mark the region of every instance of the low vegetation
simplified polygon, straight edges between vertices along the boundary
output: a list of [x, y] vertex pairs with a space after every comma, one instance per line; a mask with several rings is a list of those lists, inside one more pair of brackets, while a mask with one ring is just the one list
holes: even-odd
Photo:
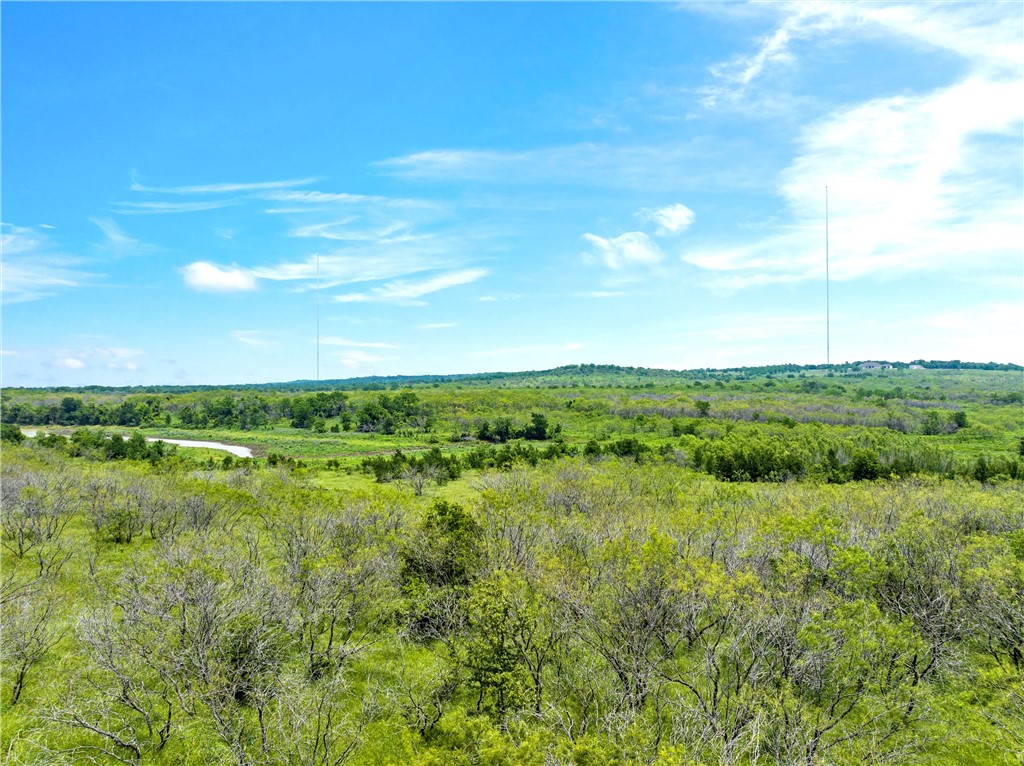
[[[701, 764], [1024, 763], [1024, 432], [1018, 371], [963, 369], [859, 371], [789, 369], [675, 374], [596, 367], [507, 378], [403, 381], [393, 388], [332, 390], [5, 391], [3, 407], [0, 728], [4, 762], [30, 764]], [[259, 457], [250, 460], [145, 441], [160, 434], [252, 445]], [[27, 439], [20, 424], [45, 432]]]

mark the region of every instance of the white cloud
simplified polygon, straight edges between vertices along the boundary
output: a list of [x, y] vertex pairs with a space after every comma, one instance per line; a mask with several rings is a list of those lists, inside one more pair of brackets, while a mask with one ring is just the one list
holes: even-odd
[[926, 310], [916, 317], [901, 316], [896, 322], [885, 316], [859, 315], [852, 322], [832, 320], [832, 359], [896, 359], [907, 362], [915, 358], [932, 359], [960, 359], [981, 362], [1024, 363], [1024, 346], [1020, 338], [1019, 328], [1024, 325], [1024, 305], [1019, 302], [970, 306], [964, 305], [930, 314]]
[[586, 143], [518, 151], [454, 149], [431, 150], [387, 159], [376, 163], [384, 172], [404, 179], [441, 182], [466, 181], [502, 184], [571, 184], [649, 190], [658, 189], [700, 188], [707, 185], [707, 178], [696, 170], [695, 163], [707, 159], [707, 147], [676, 142], [671, 144], [626, 146]]
[[117, 202], [113, 203], [117, 208], [114, 212], [123, 215], [172, 214], [205, 211], [222, 208], [238, 204], [238, 200], [227, 199], [196, 202]]
[[634, 266], [656, 267], [665, 259], [665, 255], [656, 242], [642, 232], [628, 232], [613, 238], [607, 239], [588, 233], [583, 235], [584, 239], [594, 247], [594, 254], [608, 267], [614, 270], [619, 270]]
[[337, 285], [384, 280], [456, 265], [454, 259], [433, 245], [419, 244], [413, 247], [397, 247], [382, 253], [378, 248], [369, 246], [355, 250], [346, 250], [319, 256], [313, 255], [299, 262], [284, 263], [268, 267], [258, 267], [250, 270], [254, 277], [275, 281], [302, 281], [307, 283], [307, 288], [313, 286], [319, 272], [320, 286], [326, 289]]
[[787, 3], [784, 7], [789, 11], [782, 23], [772, 34], [761, 39], [759, 49], [751, 55], [739, 55], [728, 61], [713, 66], [709, 69], [716, 80], [716, 84], [707, 86], [702, 89], [704, 95], [703, 104], [711, 109], [724, 101], [734, 101], [744, 96], [749, 86], [769, 67], [791, 63], [795, 60], [789, 50], [789, 44], [795, 39], [817, 32], [831, 30], [838, 22], [842, 12], [837, 10], [831, 14], [818, 12], [816, 4], [802, 3], [795, 6]]
[[104, 241], [98, 245], [98, 249], [103, 252], [119, 257], [142, 254], [153, 251], [153, 247], [125, 233], [115, 221], [109, 218], [102, 218], [92, 217], [88, 219], [99, 228], [104, 237]]
[[231, 337], [247, 346], [257, 349], [264, 349], [273, 348], [279, 345], [278, 342], [267, 338], [265, 334], [261, 331], [251, 330], [236, 330], [231, 333]]
[[133, 179], [130, 189], [137, 192], [172, 194], [216, 194], [253, 192], [307, 185], [321, 180], [316, 177], [298, 179], [250, 183], [226, 183], [164, 187], [153, 187], [140, 184]]
[[334, 203], [353, 203], [384, 202], [389, 200], [385, 197], [344, 193], [328, 193], [311, 190], [307, 191], [285, 191], [264, 193], [257, 196], [261, 199], [271, 201], [315, 204]]
[[339, 357], [341, 364], [347, 368], [354, 369], [383, 360], [381, 357], [364, 352], [356, 350], [347, 352]]
[[339, 337], [327, 336], [320, 339], [320, 345], [360, 348], [393, 349], [400, 347], [392, 343], [380, 342], [368, 342], [356, 341]]
[[195, 290], [210, 292], [231, 292], [252, 290], [256, 288], [256, 280], [252, 274], [237, 267], [223, 268], [211, 263], [199, 261], [190, 264], [182, 269], [186, 285]]
[[337, 302], [382, 302], [412, 305], [423, 305], [418, 299], [428, 294], [452, 287], [472, 283], [487, 275], [489, 271], [482, 269], [467, 269], [439, 275], [419, 282], [410, 282], [403, 280], [393, 281], [367, 292], [346, 294], [334, 297]]
[[409, 227], [405, 222], [395, 221], [375, 229], [359, 229], [348, 226], [361, 220], [355, 216], [337, 221], [305, 225], [297, 227], [289, 232], [290, 236], [302, 238], [319, 238], [337, 241], [357, 242], [362, 241], [371, 241], [381, 244], [385, 244], [414, 241], [425, 237], [408, 234]]
[[1019, 329], [1024, 326], [1024, 303], [1005, 304], [1000, 303], [963, 310], [944, 312], [924, 317], [920, 320], [918, 332], [923, 336], [919, 357], [926, 358], [952, 358], [1024, 364], [1024, 343], [1021, 339]]
[[711, 247], [689, 252], [683, 260], [707, 270], [733, 272], [728, 280], [733, 286], [824, 277], [824, 186], [829, 185], [830, 213], [830, 274], [835, 280], [962, 267], [1004, 269], [1017, 263], [1023, 234], [1020, 220], [1019, 165], [1019, 131], [1024, 92], [1016, 83], [996, 83], [971, 79], [924, 96], [880, 99], [840, 110], [805, 128], [799, 155], [781, 176], [779, 189], [798, 225], [755, 242]]
[[824, 277], [824, 186], [830, 187], [830, 275], [835, 281], [933, 271], [948, 271], [967, 277], [1019, 274], [1019, 255], [1024, 229], [1021, 225], [1020, 170], [1021, 127], [1024, 122], [1024, 50], [1019, 33], [1019, 10], [1006, 5], [962, 6], [943, 4], [888, 5], [831, 3], [787, 5], [781, 28], [789, 35], [774, 35], [762, 44], [762, 56], [750, 60], [740, 79], [745, 88], [782, 54], [790, 39], [822, 37], [824, 45], [859, 35], [882, 32], [951, 52], [966, 59], [966, 74], [958, 81], [922, 94], [889, 96], [841, 107], [805, 126], [799, 139], [797, 155], [780, 177], [778, 191], [791, 212], [793, 225], [755, 241], [719, 243], [692, 249], [683, 260], [716, 273], [710, 285], [723, 290]]
[[1019, 6], [1009, 3], [870, 3], [842, 1], [816, 2], [798, 1], [792, 2], [745, 6], [780, 18], [777, 29], [760, 39], [757, 50], [711, 67], [716, 83], [703, 89], [705, 106], [712, 107], [742, 99], [762, 79], [779, 67], [800, 65], [792, 49], [795, 42], [819, 40], [835, 45], [857, 37], [879, 34], [911, 39], [934, 49], [948, 51], [969, 61], [976, 71], [1014, 73], [1024, 62], [1020, 41]]
[[57, 352], [57, 358], [49, 362], [43, 363], [48, 367], [71, 370], [102, 367], [110, 370], [137, 371], [140, 367], [134, 359], [144, 354], [141, 350], [122, 347], [90, 347], [77, 350], [71, 350], [65, 349]]
[[654, 223], [657, 227], [657, 233], [662, 236], [679, 234], [689, 228], [695, 220], [695, 214], [691, 209], [682, 204], [679, 203], [656, 209], [644, 208], [636, 213], [640, 221]]
[[0, 251], [3, 255], [2, 277], [2, 298], [5, 305], [27, 302], [53, 296], [66, 289], [84, 286], [100, 275], [82, 270], [83, 259], [63, 254], [46, 231], [40, 231], [36, 228], [20, 226], [4, 223], [0, 232]]

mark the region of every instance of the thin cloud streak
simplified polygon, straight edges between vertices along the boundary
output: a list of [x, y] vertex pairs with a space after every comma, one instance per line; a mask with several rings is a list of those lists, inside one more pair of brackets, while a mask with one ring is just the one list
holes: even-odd
[[429, 294], [453, 287], [472, 283], [486, 276], [489, 272], [483, 269], [467, 269], [440, 275], [420, 282], [411, 282], [399, 280], [385, 284], [368, 292], [346, 294], [335, 297], [335, 301], [347, 303], [352, 302], [378, 302], [411, 305], [425, 305], [417, 299]]
[[447, 183], [471, 181], [507, 185], [556, 184], [649, 190], [658, 189], [701, 188], [713, 183], [717, 173], [699, 171], [708, 167], [708, 147], [677, 142], [672, 144], [624, 146], [588, 143], [518, 151], [459, 149], [438, 149], [390, 158], [373, 163], [385, 174], [408, 180]]
[[120, 215], [174, 214], [207, 211], [232, 206], [239, 204], [239, 200], [233, 199], [196, 202], [119, 202], [113, 203], [117, 208], [113, 211]]
[[95, 248], [100, 254], [111, 255], [116, 258], [149, 254], [154, 252], [157, 248], [127, 234], [120, 227], [113, 219], [107, 218], [92, 217], [88, 219], [99, 228], [104, 238], [102, 242], [97, 244]]
[[[374, 248], [366, 248], [365, 252], [337, 251], [331, 254], [324, 254], [319, 257], [319, 274], [321, 289], [328, 289], [339, 285], [386, 280], [457, 265], [454, 260], [437, 254], [433, 247], [425, 250], [403, 249], [388, 253], [381, 253]], [[318, 265], [316, 254], [298, 262], [282, 263], [275, 266], [252, 268], [249, 272], [253, 277], [273, 281], [303, 281], [308, 289], [316, 283]]]
[[5, 222], [0, 230], [0, 250], [3, 254], [2, 281], [2, 302], [7, 306], [52, 297], [66, 290], [86, 286], [102, 275], [83, 270], [84, 259], [67, 255], [61, 252], [48, 233], [31, 227], [17, 226]]
[[180, 195], [231, 194], [289, 188], [297, 186], [305, 186], [323, 180], [319, 177], [310, 177], [295, 179], [265, 182], [247, 183], [224, 183], [200, 185], [170, 186], [148, 186], [140, 184], [133, 179], [129, 190], [137, 192], [171, 194]]
[[361, 220], [353, 217], [336, 221], [301, 226], [291, 230], [289, 236], [300, 238], [317, 238], [335, 241], [360, 242], [372, 241], [382, 244], [392, 244], [427, 240], [429, 235], [415, 235], [408, 233], [409, 229], [408, 225], [403, 222], [395, 222], [381, 228], [373, 230], [357, 230], [340, 228]]

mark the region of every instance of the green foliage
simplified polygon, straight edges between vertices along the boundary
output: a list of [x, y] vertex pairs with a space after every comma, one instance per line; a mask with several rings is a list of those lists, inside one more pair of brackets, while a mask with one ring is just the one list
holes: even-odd
[[0, 441], [14, 444], [18, 444], [24, 441], [25, 437], [20, 428], [12, 423], [3, 422], [0, 426]]
[[535, 627], [529, 605], [522, 603], [519, 596], [525, 585], [517, 576], [502, 570], [498, 570], [474, 585], [467, 607], [469, 635], [466, 663], [470, 688], [478, 690], [477, 709], [490, 711], [499, 721], [525, 705], [528, 699], [529, 674], [523, 663], [520, 644], [525, 634]]
[[808, 458], [789, 445], [778, 441], [754, 438], [728, 437], [722, 441], [702, 443], [694, 453], [694, 464], [721, 479], [727, 481], [776, 481], [804, 476], [807, 468]]
[[[1017, 373], [933, 369], [864, 373], [837, 366], [829, 370], [701, 371], [688, 374], [573, 366], [554, 374], [416, 384], [377, 380], [342, 391], [295, 387], [179, 392], [4, 392], [4, 424], [34, 413], [75, 422], [102, 412], [131, 420], [146, 406], [158, 427], [59, 428], [66, 433], [3, 443], [0, 551], [1, 686], [6, 704], [0, 726], [7, 760], [18, 762], [176, 763], [531, 764], [712, 764], [1015, 763], [1024, 744], [1024, 528]], [[202, 438], [202, 432], [166, 429], [166, 416], [220, 428], [219, 439], [256, 446], [267, 459], [246, 460], [157, 446], [145, 437]], [[430, 500], [407, 489], [429, 477]], [[476, 439], [484, 423], [506, 441]]]
[[449, 635], [463, 617], [463, 601], [480, 565], [482, 531], [470, 514], [457, 504], [438, 499], [432, 504], [422, 524], [402, 551], [400, 575], [402, 587], [407, 597], [409, 625], [414, 634], [423, 637], [433, 637]]
[[855, 451], [850, 461], [849, 472], [850, 478], [856, 481], [863, 480], [872, 480], [880, 478], [883, 474], [883, 469], [877, 454], [873, 450], [867, 449], [860, 449]]

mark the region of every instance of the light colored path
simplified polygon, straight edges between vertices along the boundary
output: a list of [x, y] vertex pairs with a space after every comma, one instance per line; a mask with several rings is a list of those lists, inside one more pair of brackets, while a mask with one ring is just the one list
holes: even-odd
[[241, 446], [224, 444], [219, 442], [186, 440], [178, 439], [148, 437], [147, 442], [163, 441], [170, 444], [187, 447], [197, 447], [221, 450], [228, 452], [237, 457], [249, 458], [254, 457], [251, 448]]
[[[249, 458], [253, 457], [252, 449], [244, 446], [230, 445], [218, 442], [151, 437], [147, 437], [146, 442], [154, 442], [161, 441], [179, 446], [205, 448], [225, 451], [237, 457]], [[41, 430], [34, 428], [21, 428], [22, 433], [27, 437], [32, 438], [39, 434]]]

